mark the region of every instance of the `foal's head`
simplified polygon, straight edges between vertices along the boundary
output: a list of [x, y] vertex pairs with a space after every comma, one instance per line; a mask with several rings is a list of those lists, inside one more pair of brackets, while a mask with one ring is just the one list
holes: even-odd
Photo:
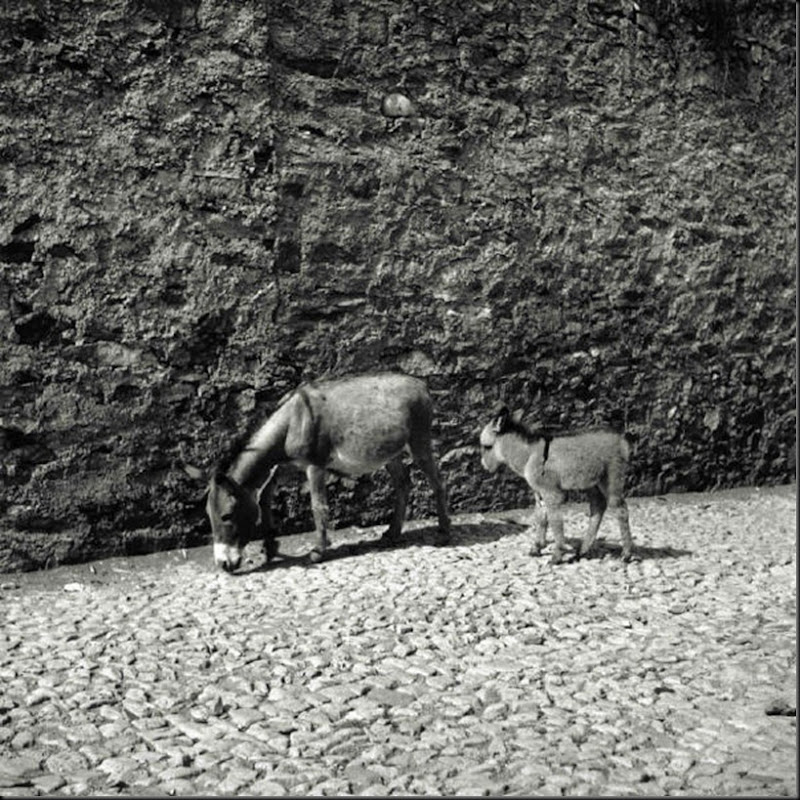
[[480, 434], [481, 460], [483, 467], [490, 472], [495, 472], [503, 462], [496, 446], [499, 438], [506, 432], [510, 419], [509, 409], [502, 407], [495, 415], [493, 419], [484, 427]]

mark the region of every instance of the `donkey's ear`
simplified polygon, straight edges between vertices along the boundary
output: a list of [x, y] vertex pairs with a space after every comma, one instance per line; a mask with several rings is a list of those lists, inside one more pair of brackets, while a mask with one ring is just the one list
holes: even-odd
[[511, 419], [516, 423], [521, 423], [524, 413], [523, 409], [520, 408], [515, 410], [511, 416]]
[[222, 489], [224, 491], [232, 495], [237, 495], [241, 489], [237, 482], [222, 471], [216, 471], [211, 479], [211, 483]]
[[496, 413], [493, 423], [494, 431], [499, 434], [505, 430], [509, 417], [509, 411], [507, 407], [503, 405]]
[[207, 482], [209, 478], [208, 474], [202, 469], [190, 463], [183, 462], [180, 466], [187, 475], [193, 480], [199, 482]]

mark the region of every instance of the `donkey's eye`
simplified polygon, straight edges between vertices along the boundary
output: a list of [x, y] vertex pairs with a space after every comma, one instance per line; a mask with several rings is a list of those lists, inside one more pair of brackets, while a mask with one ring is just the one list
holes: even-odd
[[220, 515], [220, 519], [225, 522], [229, 522], [233, 519], [233, 515], [230, 511], [226, 513]]

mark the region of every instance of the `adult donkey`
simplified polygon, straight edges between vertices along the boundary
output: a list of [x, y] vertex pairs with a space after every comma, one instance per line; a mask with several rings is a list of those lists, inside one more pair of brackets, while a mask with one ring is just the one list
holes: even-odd
[[317, 542], [310, 555], [313, 562], [321, 561], [328, 546], [328, 506], [325, 482], [327, 471], [355, 477], [387, 466], [395, 489], [394, 515], [383, 538], [391, 542], [398, 538], [404, 520], [410, 485], [409, 469], [401, 457], [407, 451], [432, 483], [437, 508], [439, 532], [436, 543], [449, 542], [450, 527], [444, 483], [433, 457], [431, 442], [432, 402], [424, 381], [406, 375], [386, 373], [307, 383], [294, 390], [253, 435], [225, 472], [219, 471], [210, 480], [206, 510], [212, 526], [215, 562], [228, 572], [240, 566], [244, 545], [262, 531], [268, 560], [276, 554], [275, 529], [270, 511], [271, 481], [279, 465], [290, 463], [305, 470], [309, 483]]

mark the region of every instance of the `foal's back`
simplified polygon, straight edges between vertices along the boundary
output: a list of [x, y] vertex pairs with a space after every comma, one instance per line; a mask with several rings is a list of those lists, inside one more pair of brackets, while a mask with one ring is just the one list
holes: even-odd
[[629, 457], [629, 447], [624, 435], [610, 429], [601, 428], [571, 434], [554, 436], [549, 443], [546, 454], [542, 452], [530, 462], [525, 475], [531, 485], [552, 485], [564, 490], [580, 490], [612, 484], [615, 488], [623, 485]]

